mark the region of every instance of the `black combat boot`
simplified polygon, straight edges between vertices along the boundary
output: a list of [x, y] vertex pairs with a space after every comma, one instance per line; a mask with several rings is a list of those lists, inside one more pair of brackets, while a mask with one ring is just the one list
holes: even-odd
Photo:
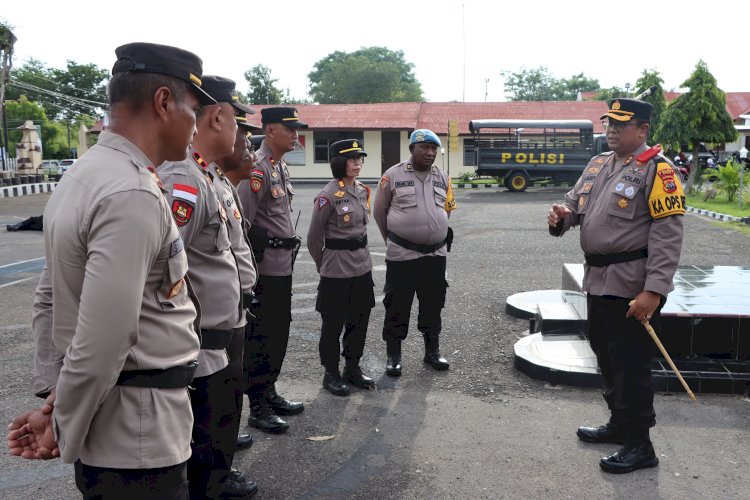
[[266, 402], [263, 396], [250, 397], [250, 415], [248, 419], [248, 424], [252, 427], [257, 428], [266, 433], [279, 434], [286, 432], [289, 426], [286, 422], [274, 413]]
[[577, 433], [578, 438], [583, 441], [589, 443], [615, 443], [620, 444], [624, 443], [626, 436], [624, 429], [622, 427], [615, 425], [614, 426], [611, 421], [604, 425], [596, 427], [587, 427], [583, 426], [578, 428]]
[[359, 366], [359, 360], [346, 360], [345, 368], [342, 377], [344, 381], [360, 389], [370, 390], [375, 388], [375, 384], [373, 379], [363, 374]]
[[438, 371], [449, 370], [449, 362], [439, 353], [439, 334], [424, 334], [425, 350], [424, 362], [432, 366], [432, 368]]
[[387, 343], [387, 351], [386, 374], [393, 377], [400, 377], [402, 372], [401, 359], [401, 340], [389, 340]]
[[238, 481], [231, 473], [221, 484], [220, 491], [218, 492], [218, 496], [210, 492], [211, 494], [209, 498], [218, 498], [222, 499], [229, 498], [251, 498], [257, 493], [258, 489], [257, 485], [254, 481], [248, 480]]
[[659, 462], [648, 434], [649, 434], [648, 428], [644, 429], [639, 429], [628, 432], [627, 438], [623, 447], [612, 455], [602, 458], [600, 462], [600, 468], [606, 472], [617, 474], [627, 473], [644, 468], [649, 468], [657, 466]]
[[350, 395], [350, 388], [341, 377], [337, 366], [331, 366], [326, 368], [322, 384], [324, 388], [334, 395], [344, 397]]
[[265, 394], [265, 398], [268, 405], [275, 414], [280, 415], [296, 415], [302, 413], [304, 410], [304, 404], [301, 402], [291, 402], [282, 397], [276, 392], [275, 385], [271, 385]]
[[238, 434], [236, 444], [236, 450], [239, 451], [251, 448], [253, 443], [253, 439], [251, 435], [242, 433]]

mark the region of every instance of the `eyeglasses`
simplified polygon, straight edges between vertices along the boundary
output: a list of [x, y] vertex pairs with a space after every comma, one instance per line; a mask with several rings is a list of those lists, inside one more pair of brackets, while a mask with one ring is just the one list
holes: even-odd
[[346, 161], [349, 161], [355, 164], [363, 164], [365, 160], [365, 158], [363, 157], [357, 157], [355, 158], [350, 158]]
[[613, 122], [607, 119], [601, 121], [602, 126], [605, 130], [609, 129], [613, 129], [615, 131], [620, 132], [628, 126], [633, 125], [640, 126], [637, 122], [632, 121], [624, 122]]

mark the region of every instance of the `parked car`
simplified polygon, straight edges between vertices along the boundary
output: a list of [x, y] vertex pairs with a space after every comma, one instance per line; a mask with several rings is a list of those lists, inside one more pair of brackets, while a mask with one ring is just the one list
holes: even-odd
[[60, 166], [62, 173], [65, 173], [69, 168], [75, 164], [76, 160], [74, 159], [65, 159], [60, 161]]
[[51, 174], [57, 174], [62, 173], [60, 166], [60, 160], [43, 160], [40, 168], [47, 171]]

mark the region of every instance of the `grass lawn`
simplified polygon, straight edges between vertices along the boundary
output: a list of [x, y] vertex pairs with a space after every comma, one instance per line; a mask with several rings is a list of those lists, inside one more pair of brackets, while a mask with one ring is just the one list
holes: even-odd
[[694, 208], [704, 209], [738, 217], [750, 217], [750, 206], [744, 203], [741, 208], [739, 207], [737, 197], [730, 203], [727, 200], [725, 193], [719, 193], [715, 199], [710, 199], [704, 202], [702, 194], [687, 194], [687, 205]]

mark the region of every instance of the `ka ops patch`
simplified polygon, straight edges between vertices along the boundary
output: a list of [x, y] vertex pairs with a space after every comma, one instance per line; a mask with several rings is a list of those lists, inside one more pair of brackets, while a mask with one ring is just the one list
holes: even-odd
[[649, 207], [652, 218], [656, 220], [665, 217], [673, 215], [684, 215], [686, 210], [685, 205], [685, 195], [680, 181], [671, 165], [665, 162], [658, 162], [653, 186], [649, 198]]

